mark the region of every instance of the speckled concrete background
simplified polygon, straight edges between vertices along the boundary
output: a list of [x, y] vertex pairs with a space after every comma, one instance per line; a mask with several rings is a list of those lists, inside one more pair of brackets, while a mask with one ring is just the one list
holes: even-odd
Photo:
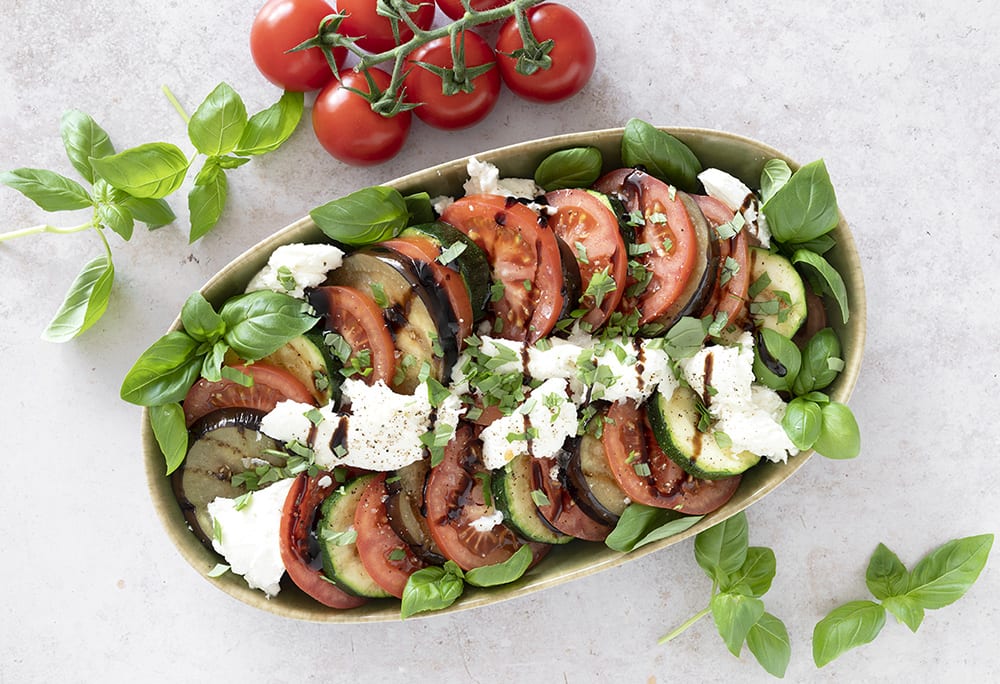
[[[820, 671], [811, 664], [810, 639], [814, 623], [838, 603], [866, 597], [863, 572], [874, 546], [883, 541], [908, 564], [949, 538], [996, 530], [998, 374], [998, 231], [993, 202], [1000, 179], [996, 114], [1000, 109], [1000, 9], [982, 0], [803, 3], [788, 0], [612, 3], [583, 0], [571, 3], [592, 27], [601, 51], [598, 71], [583, 94], [555, 108], [525, 103], [506, 93], [489, 121], [459, 135], [416, 126], [406, 151], [390, 163], [370, 169], [349, 168], [324, 155], [306, 124], [280, 153], [257, 160], [231, 175], [231, 203], [219, 228], [195, 246], [187, 245], [183, 200], [175, 201], [178, 225], [113, 246], [118, 274], [111, 310], [95, 329], [74, 343], [56, 347], [37, 339], [80, 266], [101, 249], [92, 236], [38, 236], [0, 246], [0, 351], [4, 391], [0, 444], [5, 466], [0, 481], [0, 682], [71, 681], [439, 681], [612, 682], [753, 681], [769, 679], [747, 653], [737, 661], [705, 619], [669, 647], [656, 646], [656, 638], [704, 606], [710, 588], [687, 543], [574, 583], [484, 610], [402, 624], [328, 627], [287, 621], [238, 604], [196, 574], [172, 548], [147, 498], [138, 437], [139, 410], [117, 400], [119, 382], [137, 354], [167, 327], [187, 295], [238, 253], [330, 197], [478, 150], [561, 132], [621, 125], [632, 115], [660, 124], [717, 128], [760, 139], [803, 161], [825, 158], [866, 267], [869, 313], [866, 361], [852, 403], [863, 430], [863, 456], [851, 463], [813, 459], [795, 478], [749, 511], [752, 543], [775, 548], [779, 571], [766, 603], [789, 627], [792, 641], [791, 681], [987, 681], [1000, 672], [1000, 573], [995, 557], [970, 595], [952, 607], [930, 612], [916, 635], [890, 618], [876, 643], [849, 653]], [[165, 84], [191, 109], [222, 79], [233, 85], [256, 111], [278, 95], [249, 62], [245, 36], [259, 2], [73, 2], [3, 0], [0, 35], [0, 168], [42, 167], [70, 173], [58, 135], [59, 115], [71, 106], [91, 113], [122, 147], [154, 139], [184, 143], [184, 126], [159, 89]], [[6, 231], [50, 220], [28, 201], [6, 188], [0, 192], [0, 228]]]

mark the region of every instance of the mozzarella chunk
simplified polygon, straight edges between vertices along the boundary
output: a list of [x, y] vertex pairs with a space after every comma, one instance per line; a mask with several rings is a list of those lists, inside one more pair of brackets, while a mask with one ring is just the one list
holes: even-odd
[[698, 175], [698, 179], [702, 182], [708, 195], [720, 201], [734, 212], [741, 211], [746, 223], [746, 227], [758, 240], [763, 247], [769, 247], [771, 237], [764, 214], [759, 211], [758, 202], [754, 193], [739, 179], [724, 171], [714, 168], [707, 168]]
[[207, 509], [216, 527], [222, 532], [212, 542], [214, 549], [225, 558], [233, 573], [243, 576], [250, 588], [262, 590], [271, 598], [280, 592], [279, 582], [285, 571], [281, 556], [279, 539], [282, 510], [293, 479], [284, 479], [251, 494], [245, 507], [237, 510], [235, 499], [217, 498], [208, 504]]
[[394, 393], [382, 380], [369, 386], [363, 380], [345, 379], [342, 389], [351, 404], [350, 414], [347, 418], [346, 455], [338, 463], [378, 471], [395, 470], [423, 458], [423, 445], [419, 438], [429, 429], [432, 409], [426, 384], [419, 385], [412, 396]]
[[308, 244], [296, 243], [278, 247], [271, 255], [266, 266], [252, 278], [245, 291], [271, 290], [299, 298], [303, 297], [305, 288], [315, 287], [323, 283], [328, 272], [339, 267], [342, 263], [343, 251], [334, 246], [326, 244]]
[[463, 187], [464, 194], [468, 195], [481, 194], [491, 194], [532, 199], [544, 193], [544, 189], [538, 187], [533, 180], [529, 179], [508, 178], [500, 179], [499, 170], [495, 165], [487, 162], [482, 162], [474, 157], [470, 157], [467, 163], [467, 172], [469, 177]]
[[469, 522], [470, 526], [477, 531], [483, 533], [491, 531], [492, 529], [501, 524], [504, 518], [503, 513], [499, 510], [495, 510], [493, 514], [489, 515], [485, 515]]
[[487, 468], [494, 469], [502, 467], [518, 456], [529, 455], [540, 458], [557, 456], [567, 438], [576, 436], [578, 423], [575, 404], [567, 397], [567, 384], [565, 380], [554, 378], [546, 381], [532, 391], [524, 403], [511, 414], [498, 419], [482, 430], [483, 462]]
[[[714, 429], [723, 432], [731, 438], [733, 451], [746, 450], [773, 461], [782, 461], [799, 452], [780, 425], [786, 406], [776, 392], [763, 386], [754, 384], [753, 365], [753, 337], [746, 331], [735, 346], [708, 346], [681, 363], [685, 380], [697, 394], [708, 398], [707, 405], [710, 414], [716, 421]], [[706, 371], [711, 368], [708, 383], [710, 390], [706, 393]]]

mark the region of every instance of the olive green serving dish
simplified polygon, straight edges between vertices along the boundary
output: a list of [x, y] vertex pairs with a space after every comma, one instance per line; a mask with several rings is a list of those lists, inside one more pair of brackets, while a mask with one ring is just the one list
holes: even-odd
[[[763, 463], [747, 472], [735, 496], [726, 505], [681, 534], [647, 545], [629, 554], [618, 553], [601, 544], [578, 541], [554, 548], [546, 558], [517, 582], [492, 589], [467, 588], [464, 595], [448, 610], [418, 615], [428, 616], [480, 607], [535, 592], [663, 550], [735, 514], [763, 498], [800, 469], [812, 454], [803, 452], [783, 464]], [[843, 325], [837, 312], [829, 317], [843, 344], [845, 368], [829, 391], [834, 400], [846, 402], [856, 382], [861, 365], [866, 319], [865, 293], [859, 257], [844, 216], [832, 234], [838, 245], [825, 255], [843, 276], [849, 295], [851, 313], [849, 323]], [[250, 589], [241, 577], [229, 573], [210, 580], [220, 589], [247, 604], [278, 615], [307, 621], [349, 623], [399, 620], [400, 610], [398, 599], [374, 600], [359, 608], [343, 611], [327, 608], [298, 590], [286, 577], [279, 595], [269, 600], [262, 592]], [[155, 507], [171, 539], [195, 570], [205, 576], [221, 560], [190, 531], [168, 478], [164, 476], [164, 461], [150, 426], [148, 412], [143, 411], [142, 438], [148, 482]], [[705, 167], [718, 167], [742, 179], [751, 188], [758, 187], [762, 165], [770, 158], [782, 158], [795, 170], [799, 165], [782, 153], [756, 141], [728, 133], [692, 128], [665, 128], [691, 148]], [[602, 150], [606, 172], [620, 166], [620, 142], [624, 130], [619, 128], [562, 135], [526, 142], [476, 154], [477, 159], [494, 163], [505, 177], [531, 177], [538, 164], [552, 151], [589, 144]], [[271, 235], [226, 266], [202, 288], [202, 293], [216, 306], [240, 292], [278, 246], [295, 242], [321, 242], [325, 238], [308, 216]], [[406, 194], [425, 190], [430, 196], [462, 194], [467, 158], [461, 158], [385, 183]], [[333, 198], [317, 198], [318, 205]], [[178, 318], [172, 329], [181, 326]]]

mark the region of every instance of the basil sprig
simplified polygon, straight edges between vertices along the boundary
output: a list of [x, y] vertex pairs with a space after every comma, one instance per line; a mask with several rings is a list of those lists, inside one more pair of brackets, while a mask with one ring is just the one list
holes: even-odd
[[191, 294], [182, 309], [181, 318], [184, 329], [167, 333], [143, 352], [123, 380], [120, 392], [121, 399], [137, 405], [150, 407], [150, 418], [155, 437], [166, 458], [168, 474], [181, 464], [186, 453], [187, 435], [183, 412], [178, 404], [200, 376], [215, 382], [224, 376], [243, 382], [250, 381], [241, 374], [234, 378], [221, 367], [226, 353], [230, 348], [245, 361], [251, 362], [269, 355], [292, 339], [312, 328], [318, 320], [310, 314], [307, 303], [284, 294], [265, 290], [246, 294], [229, 300], [218, 313], [200, 293]]
[[686, 516], [672, 510], [653, 507], [633, 502], [626, 507], [615, 527], [605, 540], [605, 544], [611, 549], [627, 553], [647, 544], [676, 535], [688, 529], [701, 520], [703, 516]]
[[534, 174], [534, 179], [537, 185], [549, 191], [567, 188], [585, 188], [593, 184], [600, 176], [603, 165], [603, 157], [599, 149], [592, 147], [576, 147], [557, 151], [547, 156], [537, 167]]
[[813, 659], [817, 667], [822, 667], [849, 650], [873, 641], [884, 627], [887, 610], [915, 633], [923, 621], [926, 610], [938, 609], [954, 603], [968, 591], [978, 578], [987, 561], [994, 539], [991, 533], [952, 540], [938, 547], [923, 558], [909, 572], [897, 555], [880, 543], [870, 558], [866, 574], [866, 584], [875, 600], [856, 600], [837, 607], [815, 625], [812, 640]]
[[333, 200], [310, 211], [310, 216], [323, 233], [338, 243], [350, 246], [364, 246], [394, 237], [408, 225], [410, 215], [405, 198], [395, 189], [382, 186], [374, 186], [361, 189], [343, 197]]
[[801, 167], [782, 183], [780, 176], [774, 177], [776, 167], [765, 167], [769, 197], [760, 208], [766, 217], [769, 228], [775, 239], [783, 243], [805, 243], [828, 233], [836, 227], [839, 221], [839, 214], [835, 192], [823, 160], [817, 160]]
[[766, 611], [762, 598], [769, 590], [776, 572], [776, 560], [772, 550], [765, 547], [750, 547], [746, 514], [740, 513], [698, 534], [694, 546], [696, 561], [713, 582], [709, 605], [678, 628], [662, 637], [659, 643], [665, 643], [677, 637], [702, 617], [711, 614], [717, 629], [728, 649], [734, 656], [739, 657], [744, 643], [764, 669], [775, 677], [783, 677], [791, 656], [790, 640], [784, 622]]
[[[90, 260], [73, 282], [61, 306], [42, 335], [46, 341], [65, 342], [86, 331], [99, 320], [108, 307], [115, 275], [111, 248], [105, 232], [110, 231], [129, 242], [138, 221], [152, 230], [172, 223], [176, 217], [166, 198], [181, 189], [192, 163], [178, 146], [167, 142], [149, 142], [117, 152], [108, 134], [90, 115], [72, 109], [61, 116], [60, 134], [70, 164], [91, 188], [49, 169], [20, 168], [0, 173], [0, 182], [22, 193], [46, 212], [90, 210], [90, 218], [77, 226], [62, 228], [46, 224], [0, 235], [0, 241], [41, 233], [65, 234], [92, 230], [99, 235], [104, 254]], [[247, 118], [245, 105], [232, 88], [223, 83], [213, 90], [191, 118], [188, 128], [190, 140], [206, 159], [189, 194], [190, 242], [194, 242], [217, 224], [225, 205], [227, 190], [225, 171], [245, 164], [252, 157], [278, 148], [294, 132], [303, 111], [303, 93], [285, 93], [276, 105]]]
[[401, 607], [401, 617], [405, 619], [419, 612], [439, 610], [449, 607], [463, 594], [465, 584], [480, 587], [490, 587], [510, 583], [522, 577], [530, 565], [533, 557], [530, 546], [523, 545], [510, 558], [500, 563], [464, 571], [455, 563], [449, 560], [442, 566], [431, 566], [417, 571], [410, 576], [404, 588]]

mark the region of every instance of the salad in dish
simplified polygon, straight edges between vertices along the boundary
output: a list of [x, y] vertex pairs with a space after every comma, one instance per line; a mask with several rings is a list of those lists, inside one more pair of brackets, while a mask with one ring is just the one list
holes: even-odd
[[[216, 309], [198, 293], [182, 309], [181, 326], [144, 352], [123, 382], [122, 398], [144, 406], [190, 529], [220, 554], [219, 572], [232, 571], [271, 597], [291, 584], [326, 606], [345, 609], [390, 596], [402, 598], [403, 616], [449, 605], [467, 584], [490, 586], [515, 580], [554, 548], [578, 539], [628, 551], [646, 539], [681, 531], [729, 501], [746, 471], [761, 461], [784, 461], [809, 448], [834, 458], [852, 458], [859, 450], [857, 426], [848, 408], [824, 394], [844, 365], [840, 341], [827, 316], [849, 317], [845, 283], [823, 255], [835, 245], [830, 235], [840, 218], [822, 161], [793, 170], [780, 160], [768, 161], [756, 192], [725, 170], [706, 168], [680, 140], [641, 121], [631, 121], [622, 138], [622, 168], [609, 170], [596, 147], [567, 147], [544, 159], [531, 179], [500, 179], [497, 168], [470, 158], [463, 197], [432, 197], [381, 187], [364, 189], [311, 211], [327, 242], [279, 246], [245, 289]], [[636, 528], [636, 518], [656, 520], [657, 529]]]

